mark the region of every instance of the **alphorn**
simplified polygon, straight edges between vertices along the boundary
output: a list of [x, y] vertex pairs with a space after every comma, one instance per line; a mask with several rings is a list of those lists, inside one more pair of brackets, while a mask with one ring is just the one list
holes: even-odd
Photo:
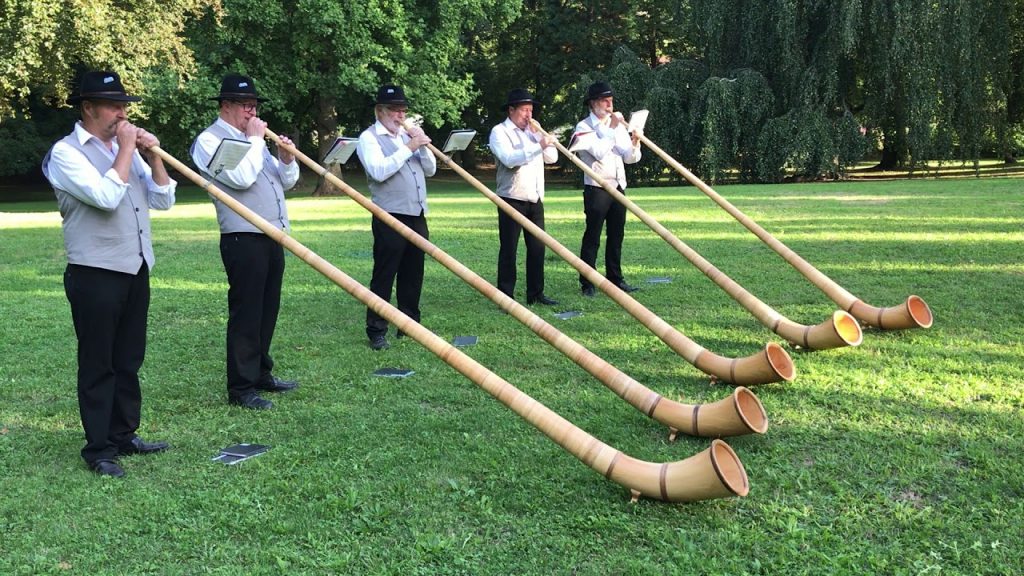
[[522, 226], [529, 233], [538, 238], [606, 294], [677, 353], [696, 367], [716, 379], [738, 384], [759, 384], [793, 379], [795, 375], [795, 366], [786, 351], [775, 343], [769, 343], [762, 352], [746, 358], [732, 359], [719, 356], [701, 347], [619, 288], [552, 237], [544, 230], [526, 218], [432, 144], [427, 144], [432, 153]]
[[641, 133], [640, 140], [665, 162], [698, 188], [801, 273], [808, 280], [823, 292], [834, 302], [862, 323], [886, 330], [892, 330], [931, 327], [934, 317], [929, 307], [921, 297], [911, 294], [904, 303], [893, 307], [878, 307], [865, 303], [821, 272], [747, 216]]
[[[284, 144], [276, 134], [267, 129], [267, 134], [275, 143], [294, 155], [307, 166], [339, 188], [348, 196], [486, 297], [490, 299], [637, 409], [669, 427], [673, 438], [677, 431], [696, 436], [727, 436], [765, 432], [768, 425], [767, 417], [761, 403], [751, 391], [741, 387], [731, 396], [710, 404], [702, 405], [683, 404], [663, 397], [643, 385], [561, 332], [527, 308], [506, 295], [457, 260], [379, 207], [370, 200], [293, 146]], [[404, 326], [396, 324], [399, 330], [406, 331]]]
[[[593, 170], [556, 140], [555, 144], [562, 153], [596, 182], [600, 182], [604, 189], [668, 243], [672, 246], [756, 318], [765, 326], [795, 346], [816, 350], [859, 345], [862, 340], [862, 332], [855, 318], [847, 312], [835, 311], [830, 318], [813, 327], [793, 322], [760, 300], [688, 246]], [[531, 120], [534, 126], [543, 133], [538, 122]]]
[[385, 301], [284, 232], [275, 227], [158, 146], [149, 149], [203, 189], [365, 305], [369, 306], [387, 320], [403, 327], [406, 334], [490, 394], [579, 460], [610, 480], [629, 489], [634, 499], [641, 496], [668, 501], [689, 502], [731, 496], [746, 496], [749, 491], [748, 477], [737, 455], [727, 443], [718, 439], [713, 440], [709, 448], [684, 460], [664, 463], [653, 463], [633, 458], [605, 444], [518, 389]]

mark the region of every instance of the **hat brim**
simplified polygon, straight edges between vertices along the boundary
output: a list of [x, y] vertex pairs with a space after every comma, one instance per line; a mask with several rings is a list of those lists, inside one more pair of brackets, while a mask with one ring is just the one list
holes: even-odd
[[93, 94], [76, 95], [70, 96], [67, 100], [67, 104], [76, 104], [88, 100], [106, 100], [122, 102], [138, 102], [142, 100], [142, 98], [137, 96], [132, 96], [125, 94], [109, 94], [91, 93]]
[[588, 103], [594, 100], [603, 98], [608, 97], [614, 97], [614, 91], [607, 91], [599, 94], [593, 95], [589, 95], [584, 98], [584, 103]]
[[375, 101], [374, 105], [398, 105], [409, 106], [409, 101], [403, 99], [403, 100], [376, 101]]
[[249, 100], [253, 99], [259, 102], [266, 102], [271, 101], [267, 98], [250, 93], [222, 93], [207, 99], [220, 101], [225, 100]]
[[531, 104], [535, 106], [539, 106], [541, 104], [537, 100], [533, 99], [520, 99], [522, 100], [517, 100], [506, 102], [503, 106], [504, 108], [517, 106], [523, 104]]

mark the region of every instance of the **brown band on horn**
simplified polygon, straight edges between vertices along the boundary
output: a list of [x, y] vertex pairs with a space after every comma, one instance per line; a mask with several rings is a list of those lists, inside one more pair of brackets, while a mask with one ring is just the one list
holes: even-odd
[[735, 383], [736, 381], [735, 372], [736, 366], [738, 362], [738, 358], [733, 358], [730, 364], [730, 383]]
[[655, 394], [655, 399], [650, 408], [646, 413], [648, 417], [652, 417], [653, 413], [654, 413], [657, 406], [660, 402], [662, 398], [662, 395]]
[[581, 459], [584, 463], [590, 466], [593, 455], [594, 450], [600, 446], [601, 442], [597, 438], [593, 438], [591, 443], [589, 447], [585, 450]]
[[669, 500], [666, 483], [666, 479], [668, 466], [668, 463], [663, 463], [660, 468], [659, 477], [659, 483], [661, 495], [663, 500]]
[[808, 349], [812, 348], [809, 346], [808, 336], [810, 331], [812, 327], [810, 326], [805, 326], [803, 333], [803, 346]]
[[615, 455], [609, 464], [608, 468], [605, 473], [605, 478], [611, 479], [612, 472], [623, 452], [617, 451]]
[[772, 332], [776, 332], [778, 327], [781, 323], [783, 318], [779, 317], [778, 317], [773, 323], [770, 329]]
[[698, 414], [701, 406], [702, 405], [698, 404], [694, 406], [692, 416], [692, 436], [699, 436], [698, 431]]
[[887, 308], [883, 307], [878, 309], [878, 312], [876, 321], [876, 325], [879, 329], [883, 329], [884, 331], [884, 328], [882, 324], [882, 318], [883, 314]]

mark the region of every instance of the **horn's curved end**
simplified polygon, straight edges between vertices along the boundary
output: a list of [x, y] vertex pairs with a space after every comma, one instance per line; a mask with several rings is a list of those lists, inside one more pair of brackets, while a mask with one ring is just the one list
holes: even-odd
[[693, 362], [696, 367], [712, 377], [713, 381], [720, 379], [738, 385], [753, 385], [792, 380], [796, 374], [796, 368], [789, 354], [778, 343], [768, 343], [763, 351], [747, 357], [731, 359], [717, 355], [705, 350]]
[[673, 502], [689, 502], [735, 496], [746, 496], [749, 492], [749, 481], [743, 465], [731, 447], [722, 440], [715, 439], [709, 448], [684, 460], [660, 464], [642, 461], [618, 452], [613, 458], [605, 475], [611, 480], [639, 494], [650, 498]]
[[738, 456], [726, 442], [716, 439], [708, 449], [685, 460], [665, 465], [662, 495], [665, 500], [686, 502], [734, 496], [746, 496], [749, 492], [749, 479]]
[[857, 346], [861, 344], [863, 339], [863, 332], [860, 325], [854, 316], [845, 311], [837, 310], [829, 319], [816, 326], [812, 327], [807, 336], [807, 347], [816, 350], [824, 350], [850, 346]]
[[906, 328], [920, 327], [918, 328], [928, 328], [932, 326], [933, 322], [933, 314], [926, 302], [921, 297], [914, 295], [910, 295], [907, 299], [903, 306], [906, 310], [906, 313], [914, 324]]
[[930, 308], [924, 300], [918, 296], [910, 295], [905, 302], [897, 306], [881, 308], [870, 305], [858, 300], [853, 303], [848, 310], [862, 322], [883, 330], [899, 330], [917, 328], [929, 328], [933, 323], [933, 316]]
[[775, 332], [797, 347], [801, 347], [808, 350], [825, 350], [850, 346], [857, 346], [862, 342], [863, 333], [857, 319], [850, 313], [843, 311], [836, 311], [827, 319], [815, 326], [806, 326], [789, 322], [781, 322], [776, 328]]
[[738, 386], [734, 390], [732, 397], [735, 403], [737, 412], [747, 425], [751, 431], [760, 434], [766, 433], [768, 426], [768, 417], [762, 403], [752, 391], [747, 388], [742, 386]]
[[[796, 368], [789, 354], [778, 343], [770, 342], [765, 346], [765, 357], [777, 376], [781, 381], [792, 381], [796, 375]], [[744, 382], [737, 380], [734, 384], [744, 384]], [[765, 382], [776, 382], [780, 380], [776, 379]], [[751, 384], [760, 383], [751, 380]]]
[[684, 404], [662, 398], [651, 415], [655, 420], [667, 424], [674, 430], [693, 436], [714, 438], [764, 433], [768, 427], [768, 419], [765, 409], [754, 393], [747, 388], [740, 386], [735, 388], [731, 395], [716, 402], [697, 405]]

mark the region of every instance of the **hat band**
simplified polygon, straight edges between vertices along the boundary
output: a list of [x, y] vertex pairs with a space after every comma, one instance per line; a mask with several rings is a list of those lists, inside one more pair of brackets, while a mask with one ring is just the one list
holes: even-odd
[[80, 94], [79, 97], [82, 98], [93, 97], [102, 98], [106, 96], [128, 96], [125, 92], [121, 91], [104, 91], [102, 92], [89, 92]]

